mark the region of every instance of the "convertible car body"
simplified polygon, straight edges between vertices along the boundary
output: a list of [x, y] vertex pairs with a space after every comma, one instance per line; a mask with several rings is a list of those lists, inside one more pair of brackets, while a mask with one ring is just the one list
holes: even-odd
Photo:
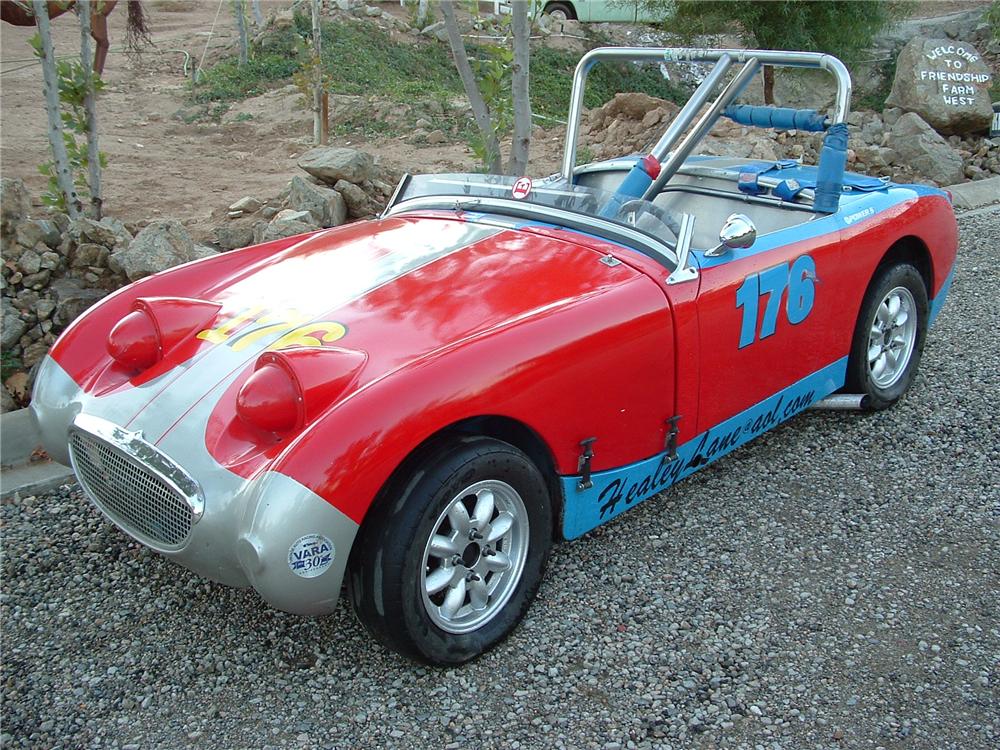
[[[480, 175], [406, 176], [381, 218], [226, 253], [146, 278], [107, 297], [66, 330], [40, 368], [32, 404], [51, 456], [73, 466], [86, 493], [108, 517], [133, 537], [208, 578], [234, 586], [253, 586], [270, 605], [314, 616], [334, 609], [345, 577], [359, 618], [381, 641], [412, 657], [441, 664], [465, 661], [500, 641], [516, 624], [535, 592], [552, 539], [578, 537], [819, 401], [879, 410], [895, 402], [912, 381], [927, 330], [945, 300], [956, 256], [956, 223], [945, 192], [844, 173], [849, 78], [839, 61], [824, 55], [754, 50], [596, 49], [578, 67], [563, 171], [543, 181]], [[649, 155], [577, 167], [575, 148], [585, 78], [594, 62], [609, 59], [713, 62], [712, 72]], [[694, 156], [696, 143], [722, 114], [748, 124], [827, 131], [820, 166]], [[832, 119], [813, 112], [734, 105], [740, 90], [764, 63], [827, 69], [841, 88]]]

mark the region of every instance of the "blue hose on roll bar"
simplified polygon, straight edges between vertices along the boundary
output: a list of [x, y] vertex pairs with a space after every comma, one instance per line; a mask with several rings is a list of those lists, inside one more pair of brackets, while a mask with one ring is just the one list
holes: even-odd
[[788, 130], [794, 129], [815, 132], [821, 132], [827, 128], [827, 117], [812, 110], [770, 107], [771, 106], [739, 105], [730, 105], [724, 110], [723, 114], [735, 122], [743, 125]]
[[843, 189], [847, 155], [848, 129], [846, 123], [836, 123], [829, 128], [824, 138], [824, 144], [820, 153], [814, 198], [814, 211], [825, 213], [835, 213], [839, 206], [839, 199]]

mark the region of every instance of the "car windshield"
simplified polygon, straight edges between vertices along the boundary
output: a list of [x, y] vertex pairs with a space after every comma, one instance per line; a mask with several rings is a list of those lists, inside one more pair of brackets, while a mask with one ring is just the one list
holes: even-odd
[[632, 198], [622, 198], [610, 192], [588, 187], [569, 184], [558, 175], [533, 181], [509, 176], [470, 173], [415, 175], [406, 180], [392, 205], [400, 205], [413, 199], [441, 198], [440, 201], [419, 200], [415, 206], [424, 207], [431, 204], [463, 210], [523, 217], [529, 213], [538, 212], [540, 222], [571, 226], [574, 215], [585, 218], [592, 233], [601, 233], [600, 224], [605, 222], [645, 236], [670, 252], [675, 245], [678, 228], [674, 218], [648, 201]]

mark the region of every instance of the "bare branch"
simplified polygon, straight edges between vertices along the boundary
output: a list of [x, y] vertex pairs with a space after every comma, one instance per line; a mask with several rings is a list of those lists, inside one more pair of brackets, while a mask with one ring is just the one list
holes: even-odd
[[513, 137], [507, 171], [509, 175], [524, 175], [528, 164], [531, 129], [531, 108], [529, 92], [530, 26], [528, 15], [528, 0], [514, 0], [511, 4], [513, 39], [512, 92], [514, 112], [514, 124]]
[[439, 4], [443, 15], [453, 57], [471, 106], [474, 118], [485, 143], [488, 160], [487, 168], [492, 173], [500, 173], [502, 169], [499, 143], [493, 128], [489, 110], [483, 98], [470, 65], [467, 53], [451, 2], [446, 1]]
[[47, 6], [45, 0], [32, 0], [35, 19], [41, 42], [44, 91], [48, 121], [48, 136], [53, 155], [58, 187], [63, 196], [67, 211], [71, 218], [77, 218], [81, 211], [81, 203], [75, 189], [69, 166], [69, 159], [63, 136], [63, 130], [60, 111], [57, 74]]
[[92, 216], [98, 220], [102, 217], [102, 201], [101, 170], [96, 105], [96, 97], [90, 51], [91, 17], [92, 8], [88, 2], [79, 3], [79, 14], [81, 38], [81, 63], [86, 83], [86, 91], [84, 99], [84, 105], [86, 116], [87, 141], [88, 179]]

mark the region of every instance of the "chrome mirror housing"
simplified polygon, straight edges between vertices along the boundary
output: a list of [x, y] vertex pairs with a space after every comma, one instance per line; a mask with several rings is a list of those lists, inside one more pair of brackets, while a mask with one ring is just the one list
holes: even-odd
[[717, 257], [732, 249], [739, 248], [748, 248], [755, 242], [757, 234], [756, 227], [750, 218], [743, 214], [735, 213], [728, 217], [721, 229], [719, 236], [720, 244], [704, 253], [709, 257]]

